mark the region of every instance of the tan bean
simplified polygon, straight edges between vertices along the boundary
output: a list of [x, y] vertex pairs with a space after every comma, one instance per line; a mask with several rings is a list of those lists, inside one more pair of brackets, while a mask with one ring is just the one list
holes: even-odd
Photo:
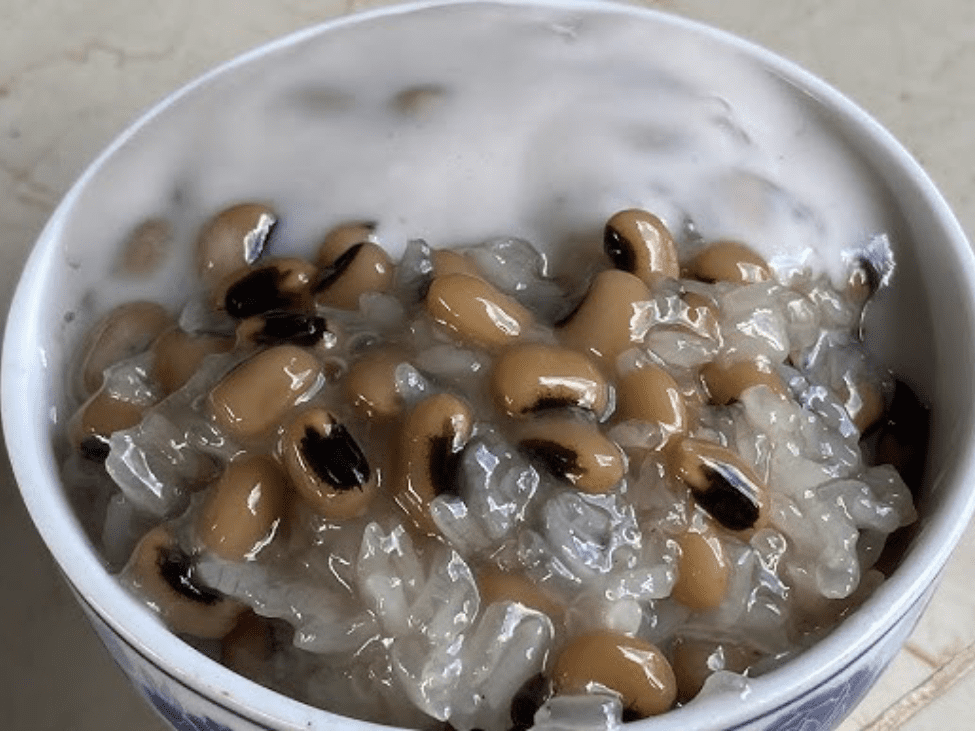
[[432, 273], [434, 277], [445, 276], [451, 274], [461, 274], [473, 277], [480, 278], [480, 273], [473, 261], [468, 257], [458, 252], [446, 249], [431, 250], [431, 263], [433, 268]]
[[607, 221], [604, 232], [604, 249], [616, 268], [636, 275], [649, 287], [653, 287], [662, 278], [678, 278], [680, 274], [676, 247], [668, 229], [658, 217], [646, 211], [638, 209], [628, 209], [616, 213]]
[[298, 493], [317, 513], [334, 520], [345, 520], [363, 514], [376, 494], [378, 481], [376, 471], [372, 469], [356, 440], [333, 414], [323, 409], [313, 408], [298, 413], [285, 429], [280, 450], [285, 467]]
[[528, 608], [545, 614], [555, 622], [564, 614], [564, 606], [539, 588], [538, 584], [523, 574], [503, 571], [494, 567], [486, 567], [477, 572], [477, 582], [482, 608], [496, 602], [508, 601], [518, 603]]
[[136, 426], [143, 418], [147, 405], [119, 399], [102, 388], [84, 403], [72, 418], [69, 430], [72, 443], [86, 459], [101, 462], [107, 458], [109, 451], [109, 439], [113, 433]]
[[315, 302], [320, 305], [345, 310], [358, 310], [361, 295], [370, 292], [385, 292], [391, 288], [393, 282], [394, 266], [387, 253], [377, 244], [370, 242], [354, 244], [328, 266], [321, 271], [313, 287]]
[[462, 451], [471, 436], [473, 428], [473, 415], [469, 405], [458, 397], [443, 392], [426, 398], [415, 405], [407, 414], [400, 432], [398, 448], [399, 471], [394, 488], [394, 499], [420, 529], [432, 534], [438, 532], [429, 513], [429, 503], [440, 494], [454, 494], [458, 492], [457, 474]]
[[732, 532], [746, 532], [762, 527], [767, 521], [768, 491], [751, 468], [734, 452], [717, 444], [694, 438], [683, 438], [676, 446], [671, 455], [673, 473], [689, 487], [696, 502], [721, 525]]
[[318, 250], [317, 264], [321, 267], [329, 267], [352, 247], [358, 244], [370, 242], [376, 244], [380, 243], [374, 234], [378, 224], [373, 221], [352, 221], [336, 225], [326, 234]]
[[217, 289], [217, 302], [232, 318], [243, 319], [273, 311], [309, 309], [311, 304], [311, 292], [319, 270], [311, 263], [299, 258], [266, 259], [261, 265], [235, 271]]
[[192, 558], [179, 547], [169, 526], [164, 524], [153, 529], [142, 538], [123, 572], [122, 576], [163, 620], [172, 631], [207, 639], [218, 639], [230, 632], [245, 607], [238, 602], [199, 584], [195, 579]]
[[654, 645], [641, 639], [606, 631], [596, 631], [573, 637], [554, 660], [552, 676], [557, 694], [579, 694], [607, 689], [619, 693], [624, 709], [623, 721], [627, 721], [661, 714], [671, 709], [676, 698], [677, 688], [674, 673], [662, 652]]
[[753, 359], [729, 362], [713, 361], [704, 365], [700, 372], [702, 380], [713, 403], [724, 405], [738, 400], [744, 391], [755, 386], [764, 385], [774, 393], [782, 397], [788, 397], [789, 390], [773, 363], [766, 357], [760, 356]]
[[160, 385], [167, 394], [174, 392], [183, 386], [196, 372], [205, 357], [230, 350], [234, 344], [234, 339], [222, 336], [203, 334], [190, 334], [178, 328], [174, 328], [165, 332], [157, 338], [152, 347], [154, 355], [151, 374], [154, 381]]
[[625, 350], [638, 343], [638, 336], [634, 333], [633, 320], [637, 312], [636, 303], [649, 300], [650, 292], [646, 285], [637, 276], [618, 270], [606, 270], [595, 276], [585, 297], [575, 311], [557, 325], [557, 334], [561, 343], [567, 347], [586, 353], [596, 358], [602, 367], [611, 370], [615, 367], [617, 357]]
[[634, 419], [659, 424], [666, 441], [676, 435], [685, 434], [688, 428], [688, 415], [686, 403], [678, 384], [666, 369], [654, 363], [646, 362], [620, 375], [616, 381], [617, 393], [617, 412], [619, 419]]
[[698, 695], [709, 675], [719, 670], [743, 673], [760, 657], [760, 652], [732, 642], [706, 639], [680, 637], [673, 643], [672, 654], [672, 668], [674, 672], [678, 690], [677, 701], [684, 704]]
[[707, 525], [694, 526], [676, 537], [680, 550], [677, 568], [678, 578], [672, 590], [671, 597], [692, 610], [703, 610], [716, 607], [721, 604], [727, 591], [730, 569], [729, 563], [720, 540]]
[[201, 229], [197, 242], [197, 268], [202, 281], [211, 287], [215, 287], [235, 271], [252, 264], [260, 257], [277, 222], [277, 215], [269, 206], [259, 203], [242, 203], [222, 210], [206, 222]]
[[619, 447], [605, 436], [596, 424], [569, 417], [543, 416], [524, 423], [518, 430], [518, 447], [531, 461], [543, 467], [555, 477], [584, 492], [591, 493], [604, 493], [612, 489], [623, 479], [626, 469], [625, 457]]
[[514, 342], [529, 328], [533, 320], [531, 313], [514, 299], [504, 294], [482, 279], [462, 274], [450, 274], [433, 279], [425, 299], [427, 311], [432, 318], [458, 336], [461, 340], [484, 347], [496, 347]]
[[609, 399], [609, 387], [601, 372], [586, 355], [570, 349], [537, 343], [515, 345], [503, 351], [495, 361], [491, 376], [491, 383], [495, 401], [499, 409], [508, 416], [521, 417], [548, 409], [571, 406], [590, 410], [601, 416], [606, 409]]
[[229, 462], [216, 484], [210, 487], [195, 517], [195, 533], [202, 545], [220, 557], [232, 561], [252, 560], [276, 536], [285, 508], [288, 486], [286, 477], [275, 461], [265, 455], [246, 455]]
[[249, 440], [268, 434], [285, 416], [301, 397], [318, 384], [323, 377], [321, 363], [309, 352], [292, 345], [281, 345], [260, 352], [238, 365], [222, 378], [208, 396], [209, 407], [215, 421], [233, 438]]
[[708, 246], [693, 259], [689, 267], [689, 273], [698, 280], [708, 282], [732, 282], [742, 284], [771, 280], [772, 274], [767, 262], [754, 250], [742, 243], [731, 241], [721, 241]]
[[704, 334], [718, 340], [720, 333], [719, 323], [720, 319], [720, 309], [716, 301], [700, 293], [687, 291], [681, 297], [687, 307], [685, 317], [687, 325], [694, 331]]
[[370, 350], [351, 364], [344, 380], [345, 396], [357, 411], [366, 418], [389, 419], [399, 414], [405, 405], [396, 388], [395, 371], [400, 364], [407, 362], [405, 352], [398, 348], [389, 347]]
[[134, 356], [146, 350], [159, 334], [174, 325], [173, 317], [160, 304], [144, 301], [133, 301], [114, 308], [97, 323], [88, 334], [83, 351], [81, 366], [83, 392], [86, 397], [92, 395], [102, 386], [104, 370], [121, 361]]

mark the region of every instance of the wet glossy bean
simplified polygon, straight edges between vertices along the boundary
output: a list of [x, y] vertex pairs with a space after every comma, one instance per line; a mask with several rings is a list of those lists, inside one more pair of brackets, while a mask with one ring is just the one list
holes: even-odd
[[278, 531], [285, 509], [288, 486], [286, 477], [278, 465], [272, 458], [262, 455], [246, 455], [230, 461], [216, 483], [208, 490], [194, 522], [196, 536], [203, 546], [217, 555], [230, 561], [253, 560], [262, 549], [269, 544]]
[[683, 438], [672, 452], [672, 470], [690, 489], [695, 501], [723, 527], [733, 532], [749, 531], [763, 526], [767, 519], [768, 491], [748, 465], [734, 452], [717, 444], [694, 438]]
[[457, 494], [459, 489], [458, 474], [462, 451], [473, 431], [473, 415], [469, 405], [464, 400], [449, 394], [441, 393], [423, 399], [408, 412], [402, 426], [398, 447], [399, 471], [394, 488], [394, 499], [420, 529], [434, 534], [436, 530], [429, 512], [429, 503], [440, 494]]
[[378, 481], [376, 471], [369, 463], [356, 440], [334, 415], [324, 409], [314, 408], [300, 412], [288, 425], [281, 440], [280, 452], [288, 474], [297, 491], [316, 512], [330, 519], [343, 520], [363, 514], [376, 494]]
[[767, 262], [755, 251], [742, 243], [731, 241], [723, 241], [710, 244], [694, 258], [689, 267], [690, 275], [703, 282], [731, 282], [741, 284], [754, 283], [771, 279], [772, 275]]
[[233, 272], [252, 264], [260, 257], [277, 222], [277, 215], [269, 206], [259, 203], [242, 203], [228, 208], [218, 213], [203, 225], [197, 243], [197, 269], [202, 280], [211, 287], [215, 287]]
[[86, 397], [95, 393], [102, 385], [104, 372], [108, 367], [145, 351], [160, 334], [175, 324], [173, 317], [160, 304], [144, 301], [134, 301], [116, 307], [103, 317], [91, 330], [86, 339], [81, 360], [82, 390]]
[[730, 564], [718, 536], [707, 525], [695, 525], [676, 537], [680, 550], [677, 567], [678, 577], [671, 593], [671, 597], [692, 610], [703, 610], [716, 607], [721, 604], [727, 591], [730, 571]]
[[339, 334], [323, 316], [299, 311], [271, 311], [242, 320], [236, 329], [237, 342], [258, 345], [279, 345], [288, 344], [310, 348], [318, 346], [325, 350], [333, 348], [338, 344]]
[[646, 285], [637, 276], [618, 270], [606, 270], [595, 276], [585, 297], [575, 311], [557, 325], [557, 336], [564, 346], [592, 355], [606, 370], [615, 368], [617, 357], [625, 350], [636, 345], [639, 339], [633, 325], [638, 312], [637, 303], [649, 300], [650, 292]]
[[761, 356], [753, 359], [728, 362], [715, 360], [701, 367], [700, 375], [710, 397], [712, 403], [723, 405], [736, 401], [745, 390], [760, 385], [765, 386], [780, 397], [787, 397], [789, 392], [787, 387], [775, 366], [768, 358]]
[[403, 410], [404, 402], [397, 389], [395, 374], [398, 365], [407, 362], [404, 352], [397, 348], [378, 348], [369, 351], [352, 363], [344, 380], [345, 397], [361, 415], [367, 418], [389, 419], [397, 415]]
[[427, 311], [432, 318], [466, 342], [485, 347], [495, 347], [511, 343], [521, 336], [531, 324], [533, 319], [531, 313], [514, 299], [504, 294], [482, 279], [462, 274], [450, 274], [432, 279], [425, 301]]
[[460, 274], [480, 278], [480, 273], [477, 267], [471, 259], [458, 252], [445, 249], [434, 249], [430, 253], [433, 277], [445, 276], [451, 274]]
[[590, 410], [601, 416], [606, 409], [609, 399], [609, 387], [601, 372], [586, 355], [570, 349], [537, 343], [514, 345], [503, 351], [496, 360], [491, 375], [492, 390], [497, 407], [508, 416], [520, 417], [555, 408], [576, 407]]
[[557, 479], [587, 493], [604, 493], [616, 486], [622, 480], [626, 470], [626, 460], [620, 448], [605, 436], [596, 424], [570, 417], [542, 416], [524, 423], [517, 431], [517, 442], [520, 451], [534, 463], [544, 468]]
[[218, 298], [228, 315], [236, 319], [243, 319], [269, 312], [285, 310], [301, 310], [309, 308], [312, 287], [318, 274], [317, 268], [306, 260], [295, 258], [267, 259], [260, 265], [235, 272], [218, 292]]
[[572, 638], [555, 659], [552, 669], [552, 677], [557, 694], [581, 694], [606, 688], [619, 694], [624, 708], [623, 720], [628, 721], [658, 715], [667, 711], [672, 707], [676, 698], [676, 680], [671, 666], [661, 651], [654, 645], [641, 639], [606, 631], [595, 631]]
[[345, 310], [358, 310], [361, 295], [370, 292], [386, 292], [393, 283], [394, 266], [386, 253], [378, 244], [367, 242], [354, 244], [320, 272], [313, 287], [315, 302], [320, 305]]
[[206, 639], [218, 639], [230, 632], [245, 607], [240, 603], [198, 583], [194, 575], [193, 558], [181, 549], [168, 525], [162, 525], [153, 529], [141, 539], [122, 574], [123, 580], [148, 601], [150, 606], [174, 632], [187, 634]]
[[369, 242], [375, 244], [379, 243], [375, 233], [378, 224], [373, 221], [350, 221], [336, 226], [327, 233], [318, 249], [317, 258], [318, 265], [323, 268], [331, 266], [344, 254], [355, 245]]
[[487, 606], [495, 602], [509, 601], [522, 604], [527, 608], [546, 614], [554, 622], [563, 616], [564, 609], [561, 603], [539, 588], [538, 584], [524, 574], [508, 572], [492, 567], [486, 567], [477, 572], [477, 583], [482, 606]]
[[646, 211], [638, 209], [628, 209], [616, 213], [607, 221], [604, 232], [604, 249], [616, 268], [635, 275], [651, 288], [662, 278], [679, 278], [679, 267], [676, 247], [668, 229], [658, 217]]
[[69, 429], [72, 443], [86, 459], [102, 463], [109, 455], [109, 440], [113, 432], [131, 428], [138, 424], [142, 419], [148, 404], [118, 399], [103, 388], [84, 403], [72, 418]]
[[178, 328], [173, 328], [160, 335], [152, 345], [154, 356], [151, 374], [154, 381], [160, 385], [167, 394], [172, 393], [179, 389], [195, 374], [204, 358], [210, 355], [229, 351], [234, 345], [234, 338], [215, 335], [199, 334], [190, 334]]
[[719, 670], [723, 670], [742, 674], [761, 656], [757, 651], [734, 642], [692, 637], [680, 637], [673, 643], [672, 654], [672, 666], [677, 684], [678, 691], [677, 700], [682, 703], [688, 702], [698, 694], [709, 676]]
[[688, 426], [688, 415], [685, 400], [677, 383], [666, 369], [654, 363], [645, 362], [621, 374], [616, 380], [617, 396], [617, 416], [621, 419], [635, 419], [659, 425], [666, 440], [674, 436], [686, 433]]
[[307, 392], [318, 386], [324, 377], [319, 361], [308, 351], [288, 344], [264, 350], [241, 363], [224, 376], [211, 391], [208, 398], [210, 410], [217, 424], [233, 438], [247, 440], [267, 435]]

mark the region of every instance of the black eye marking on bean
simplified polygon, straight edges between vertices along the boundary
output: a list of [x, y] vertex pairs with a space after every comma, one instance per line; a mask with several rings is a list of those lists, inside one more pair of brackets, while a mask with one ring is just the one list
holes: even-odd
[[254, 339], [257, 343], [270, 345], [288, 343], [300, 346], [309, 347], [318, 343], [328, 331], [326, 319], [320, 316], [294, 312], [274, 312], [264, 315], [262, 328], [255, 334]]
[[583, 474], [585, 470], [579, 465], [577, 452], [559, 443], [542, 439], [526, 439], [519, 444], [520, 449], [531, 461], [540, 463], [555, 477], [566, 482], [573, 483], [573, 477], [577, 478]]
[[181, 550], [174, 548], [160, 549], [157, 559], [157, 563], [161, 576], [174, 591], [184, 597], [207, 606], [212, 606], [223, 600], [223, 595], [216, 591], [194, 583], [192, 579], [192, 559]]
[[745, 530], [753, 526], [759, 518], [760, 508], [757, 497], [758, 489], [738, 471], [731, 467], [717, 464], [712, 465], [706, 464], [701, 467], [707, 481], [707, 487], [703, 489], [691, 488], [696, 501], [722, 525], [733, 531]]
[[313, 293], [319, 293], [327, 289], [338, 280], [351, 265], [364, 244], [359, 243], [352, 246], [344, 252], [330, 265], [323, 269], [313, 289]]
[[459, 492], [459, 482], [458, 478], [461, 458], [463, 451], [454, 449], [454, 435], [448, 431], [443, 434], [431, 437], [429, 441], [429, 464], [431, 483], [436, 495], [443, 494], [457, 496]]
[[523, 414], [529, 414], [552, 410], [567, 408], [578, 405], [578, 400], [571, 396], [546, 395], [541, 397], [531, 404], [525, 407], [522, 411]]
[[225, 309], [232, 318], [241, 319], [271, 311], [285, 308], [290, 304], [292, 298], [280, 290], [281, 272], [274, 266], [265, 266], [249, 273], [233, 284], [227, 291], [225, 298]]
[[513, 725], [509, 731], [525, 731], [534, 725], [534, 717], [538, 710], [552, 694], [552, 685], [548, 678], [539, 673], [527, 680], [515, 694], [512, 699], [510, 709], [510, 718]]
[[85, 459], [100, 463], [104, 463], [107, 459], [110, 453], [110, 446], [108, 442], [100, 437], [93, 435], [85, 438], [80, 444], [79, 448], [82, 455]]
[[334, 423], [326, 436], [311, 426], [306, 427], [304, 435], [300, 442], [300, 449], [311, 469], [320, 480], [339, 491], [345, 491], [357, 488], [361, 489], [370, 478], [370, 469], [366, 458], [358, 445], [343, 425]]
[[614, 227], [607, 225], [604, 231], [604, 250], [617, 269], [632, 273], [636, 267], [636, 257], [632, 245]]

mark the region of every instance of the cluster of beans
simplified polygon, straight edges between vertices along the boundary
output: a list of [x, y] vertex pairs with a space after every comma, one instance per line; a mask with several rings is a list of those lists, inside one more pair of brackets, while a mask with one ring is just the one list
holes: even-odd
[[[264, 251], [276, 224], [275, 212], [260, 204], [241, 204], [220, 212], [204, 226], [198, 241], [198, 271], [213, 309], [231, 326], [208, 332], [184, 332], [168, 311], [151, 302], [131, 302], [112, 311], [91, 333], [79, 370], [79, 388], [85, 398], [69, 429], [75, 447], [87, 460], [105, 461], [112, 433], [136, 426], [149, 409], [183, 387], [209, 356], [234, 352], [241, 355], [204, 396], [200, 407], [217, 429], [241, 449], [232, 460], [200, 475], [189, 544], [178, 539], [171, 519], [161, 520], [139, 542], [125, 571], [130, 582], [176, 632], [204, 638], [224, 638], [232, 659], [234, 642], [258, 626], [242, 604], [199, 584], [192, 572], [195, 552], [210, 552], [231, 562], [252, 560], [286, 530], [294, 500], [331, 522], [359, 518], [381, 503], [392, 506], [424, 540], [442, 540], [429, 506], [439, 495], [456, 494], [457, 463], [478, 421], [491, 420], [535, 467], [572, 489], [596, 495], [618, 488], [629, 470], [627, 453], [608, 436], [608, 427], [628, 420], [653, 424], [661, 437], [655, 447], [670, 479], [688, 491], [703, 517], [675, 539], [681, 549], [673, 598], [694, 611], [719, 606], [727, 590], [729, 567], [718, 532], [746, 538], [768, 523], [769, 493], [751, 467], [727, 447], [691, 435], [700, 410], [734, 402], [744, 390], [761, 385], [786, 398], [789, 389], [769, 359], [715, 360], [700, 369], [692, 389], [651, 358], [620, 358], [636, 345], [631, 322], [635, 304], [648, 301], [656, 289], [677, 279], [745, 284], [771, 279], [769, 265], [750, 248], [735, 242], [714, 242], [682, 266], [671, 234], [658, 218], [642, 210], [621, 210], [606, 223], [604, 246], [610, 265], [595, 274], [577, 307], [557, 322], [547, 322], [487, 280], [463, 251], [432, 250], [430, 273], [419, 293], [418, 312], [447, 340], [489, 355], [491, 368], [485, 380], [489, 413], [480, 413], [484, 400], [446, 389], [407, 404], [397, 387], [397, 368], [410, 359], [409, 342], [360, 344], [344, 368], [330, 357], [348, 350], [338, 313], [358, 310], [363, 294], [392, 291], [396, 268], [366, 223], [343, 224], [326, 235], [314, 261], [270, 256]], [[512, 713], [528, 724], [540, 697], [603, 687], [619, 692], [630, 719], [669, 710], [686, 684], [662, 650], [639, 638], [600, 629], [569, 638], [550, 661], [546, 677], [516, 697]], [[486, 565], [477, 577], [483, 602], [514, 600], [556, 618], [562, 609], [523, 575]], [[714, 332], [720, 316], [718, 302], [700, 288], [681, 290], [682, 318], [675, 327]], [[874, 383], [851, 385], [848, 401], [852, 421], [864, 432], [883, 415], [884, 399]], [[145, 384], [128, 392], [102, 377], [111, 365], [148, 352]], [[356, 434], [371, 424], [386, 424], [387, 448], [369, 454]], [[874, 284], [870, 267], [860, 267], [851, 279], [849, 297], [862, 303]], [[344, 398], [341, 404], [317, 397], [323, 383]]]

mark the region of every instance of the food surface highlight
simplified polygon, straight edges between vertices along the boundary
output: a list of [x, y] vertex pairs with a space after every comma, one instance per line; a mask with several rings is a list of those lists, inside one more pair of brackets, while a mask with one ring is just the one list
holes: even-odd
[[244, 202], [215, 213], [197, 236], [197, 280], [181, 313], [150, 302], [123, 303], [94, 325], [70, 377], [77, 399], [63, 471], [68, 484], [100, 505], [97, 528], [105, 561], [125, 586], [182, 638], [238, 673], [308, 703], [365, 720], [422, 729], [502, 731], [571, 726], [595, 717], [623, 722], [666, 712], [716, 688], [770, 671], [823, 637], [883, 581], [881, 556], [890, 535], [915, 521], [912, 493], [923, 467], [926, 410], [906, 384], [873, 365], [860, 337], [863, 309], [886, 279], [854, 254], [845, 285], [813, 271], [778, 272], [745, 242], [676, 240], [661, 217], [631, 207], [607, 219], [599, 262], [566, 277], [549, 276], [549, 261], [528, 242], [510, 237], [452, 250], [410, 240], [399, 262], [387, 255], [376, 221], [353, 221], [322, 233], [321, 246], [306, 258], [277, 257], [278, 213], [264, 202]]

